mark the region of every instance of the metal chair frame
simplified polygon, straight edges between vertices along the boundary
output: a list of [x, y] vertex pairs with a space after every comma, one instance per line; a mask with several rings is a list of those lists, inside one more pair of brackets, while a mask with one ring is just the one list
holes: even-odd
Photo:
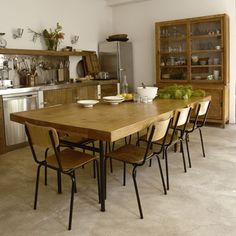
[[[40, 172], [41, 167], [44, 166], [46, 171], [48, 167], [49, 168], [54, 170], [61, 174], [62, 173], [69, 176], [71, 180], [72, 185], [71, 186], [71, 198], [70, 202], [69, 219], [68, 230], [71, 230], [72, 224], [73, 205], [74, 201], [74, 194], [76, 191], [76, 187], [75, 170], [80, 167], [63, 170], [60, 159], [60, 149], [59, 151], [60, 146], [56, 146], [54, 138], [51, 130], [49, 130], [49, 134], [51, 142], [57, 162], [58, 166], [58, 168], [54, 166], [52, 166], [48, 164], [46, 159], [41, 161], [37, 158], [36, 152], [33, 145], [30, 133], [26, 124], [25, 129], [32, 154], [35, 161], [38, 165], [36, 179], [35, 191], [34, 204], [35, 211], [37, 207], [38, 193], [39, 182]], [[99, 203], [100, 201], [100, 185], [99, 174], [97, 180], [98, 189]], [[98, 162], [96, 159], [95, 161], [97, 169], [97, 173], [99, 173], [99, 167]], [[59, 185], [62, 182], [58, 180]], [[46, 150], [45, 153], [47, 152]], [[59, 179], [59, 174], [58, 177]]]
[[[162, 182], [164, 192], [165, 196], [167, 194], [165, 182], [162, 169], [161, 164], [159, 157], [159, 155], [162, 151], [163, 153], [164, 145], [168, 132], [169, 129], [171, 125], [172, 119], [170, 119], [167, 129], [163, 138], [163, 144], [159, 152], [154, 153], [152, 151], [150, 155], [149, 152], [151, 150], [152, 142], [153, 135], [155, 131], [155, 127], [154, 124], [151, 128], [151, 130], [150, 135], [148, 139], [146, 148], [145, 153], [143, 159], [140, 163], [131, 163], [123, 161], [126, 164], [130, 164], [133, 166], [132, 173], [133, 182], [134, 184], [137, 201], [140, 215], [140, 218], [143, 219], [143, 214], [140, 197], [139, 194], [138, 187], [136, 179], [137, 173], [137, 169], [138, 167], [142, 167], [146, 162], [156, 156], [158, 164]], [[105, 178], [106, 176], [106, 163], [107, 157], [105, 160]], [[106, 182], [106, 177], [105, 179], [105, 184]], [[108, 152], [108, 156], [109, 158], [109, 154]], [[107, 189], [106, 187], [105, 185], [105, 189]], [[104, 195], [107, 196], [107, 194]], [[125, 168], [124, 171], [125, 173]]]
[[[152, 145], [156, 144], [157, 145], [163, 145], [163, 159], [165, 159], [166, 178], [166, 189], [169, 190], [169, 176], [168, 157], [167, 152], [169, 148], [175, 145], [179, 142], [180, 142], [180, 146], [182, 155], [183, 162], [184, 172], [187, 172], [185, 157], [183, 144], [184, 136], [184, 132], [180, 132], [180, 136], [179, 134], [178, 138], [179, 139], [174, 141], [174, 137], [175, 135], [178, 131], [178, 123], [180, 115], [180, 112], [178, 112], [176, 116], [176, 117], [175, 121], [174, 121], [172, 121], [171, 129], [172, 131], [171, 137], [168, 143], [160, 144], [156, 142], [152, 142]], [[183, 127], [182, 131], [185, 131], [190, 117], [191, 109], [190, 107], [189, 110], [186, 121]], [[138, 146], [140, 141], [145, 141], [146, 143], [146, 140], [141, 138], [142, 139], [137, 140], [137, 144]], [[151, 166], [151, 159], [150, 162], [149, 166]]]
[[189, 143], [188, 145], [189, 139], [189, 134], [193, 132], [198, 129], [199, 131], [200, 138], [201, 142], [201, 145], [203, 157], [205, 157], [205, 152], [204, 143], [203, 139], [202, 132], [201, 128], [205, 125], [209, 109], [211, 102], [212, 101], [209, 101], [208, 106], [206, 110], [205, 114], [203, 114], [203, 119], [201, 120], [198, 119], [200, 118], [199, 113], [201, 108], [201, 104], [199, 103], [197, 106], [196, 114], [194, 120], [193, 119], [193, 124], [192, 129], [188, 130], [187, 128], [184, 132], [185, 134], [185, 139], [187, 152], [189, 164], [189, 168], [193, 167], [192, 166], [191, 161], [191, 157], [189, 149]]

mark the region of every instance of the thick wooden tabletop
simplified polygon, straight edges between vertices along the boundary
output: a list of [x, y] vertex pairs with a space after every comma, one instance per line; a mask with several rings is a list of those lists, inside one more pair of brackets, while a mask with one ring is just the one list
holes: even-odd
[[152, 122], [157, 119], [167, 115], [172, 114], [175, 109], [182, 108], [188, 105], [193, 105], [202, 100], [211, 100], [210, 96], [203, 98], [192, 98], [188, 100], [159, 99], [155, 99], [152, 103], [142, 103], [124, 102], [118, 105], [112, 105], [101, 102], [92, 108], [85, 108], [75, 103], [29, 111], [13, 113], [10, 116], [11, 120], [23, 124], [27, 121], [35, 124], [54, 127], [58, 130], [77, 133], [85, 137], [106, 141], [115, 141], [145, 128]]

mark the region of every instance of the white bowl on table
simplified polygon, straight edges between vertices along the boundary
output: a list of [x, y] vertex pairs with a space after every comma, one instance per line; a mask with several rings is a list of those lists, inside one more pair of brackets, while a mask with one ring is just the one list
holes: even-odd
[[147, 97], [148, 102], [152, 102], [152, 101], [157, 95], [158, 88], [156, 87], [152, 87], [146, 86], [145, 88], [143, 87], [137, 87], [137, 92], [140, 97], [143, 98]]
[[94, 106], [96, 104], [100, 102], [97, 100], [79, 100], [76, 102], [84, 107], [89, 108], [90, 108]]

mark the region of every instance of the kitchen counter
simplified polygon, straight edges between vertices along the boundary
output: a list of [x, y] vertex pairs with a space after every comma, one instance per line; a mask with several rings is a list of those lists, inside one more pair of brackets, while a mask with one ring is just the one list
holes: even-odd
[[73, 83], [68, 83], [48, 85], [43, 85], [31, 87], [16, 87], [4, 89], [0, 89], [0, 96], [2, 95], [15, 94], [20, 93], [24, 93], [38, 91], [42, 91], [58, 89], [67, 88], [80, 87], [96, 85], [110, 84], [114, 84], [118, 83], [118, 80], [114, 79], [110, 79], [112, 80], [91, 80]]

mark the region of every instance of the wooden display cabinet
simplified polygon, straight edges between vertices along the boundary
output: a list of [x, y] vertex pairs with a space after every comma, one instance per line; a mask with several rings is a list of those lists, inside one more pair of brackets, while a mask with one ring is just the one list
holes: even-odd
[[175, 83], [178, 84], [190, 84], [195, 88], [199, 88], [205, 90], [207, 94], [212, 95], [212, 102], [209, 113], [208, 122], [220, 123], [223, 125], [228, 122], [229, 112], [228, 106], [229, 86], [229, 50], [228, 52], [229, 41], [228, 16], [224, 14], [216, 15], [162, 22], [158, 22], [155, 24], [156, 28], [156, 67], [157, 85], [161, 88]]

